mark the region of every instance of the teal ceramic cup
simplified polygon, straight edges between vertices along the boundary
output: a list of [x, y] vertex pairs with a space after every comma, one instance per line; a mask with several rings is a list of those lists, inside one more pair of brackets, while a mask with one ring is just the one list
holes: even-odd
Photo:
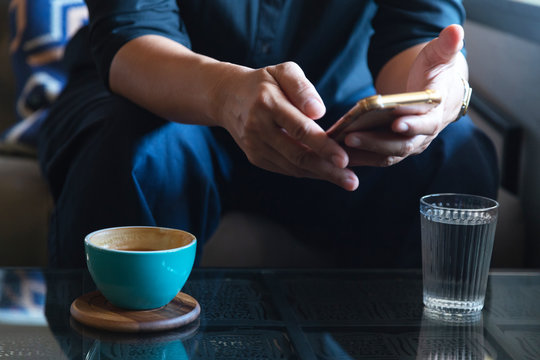
[[196, 239], [194, 235], [181, 230], [156, 227], [121, 227], [104, 229], [88, 234], [85, 238], [85, 250], [88, 269], [97, 287], [107, 300], [117, 307], [134, 310], [147, 310], [161, 307], [169, 303], [178, 293], [182, 288], [190, 275], [194, 262], [196, 250]]

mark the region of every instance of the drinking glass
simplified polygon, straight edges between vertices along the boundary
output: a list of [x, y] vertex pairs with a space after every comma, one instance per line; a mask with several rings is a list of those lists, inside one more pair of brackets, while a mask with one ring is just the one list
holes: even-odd
[[477, 313], [483, 309], [498, 212], [498, 203], [494, 200], [480, 196], [464, 194], [433, 194], [422, 197], [420, 201], [423, 272], [423, 300], [426, 310], [442, 314], [464, 316]]

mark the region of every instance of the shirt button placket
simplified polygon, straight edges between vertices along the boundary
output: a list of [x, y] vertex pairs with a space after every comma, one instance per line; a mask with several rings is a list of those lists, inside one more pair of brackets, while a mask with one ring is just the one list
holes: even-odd
[[260, 0], [259, 17], [253, 55], [253, 61], [256, 66], [264, 66], [272, 64], [276, 61], [276, 53], [273, 46], [278, 29], [278, 25], [284, 4], [284, 0]]

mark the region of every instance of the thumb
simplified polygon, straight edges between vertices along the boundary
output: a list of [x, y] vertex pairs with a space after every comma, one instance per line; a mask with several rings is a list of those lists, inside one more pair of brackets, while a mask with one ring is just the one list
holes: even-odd
[[300, 66], [293, 62], [287, 62], [272, 66], [265, 68], [279, 85], [282, 90], [292, 104], [307, 116], [313, 119], [318, 119], [323, 116], [326, 110], [322, 100], [312, 83], [306, 78]]
[[428, 67], [432, 67], [437, 65], [451, 62], [455, 56], [463, 47], [464, 29], [459, 25], [450, 25], [441, 31], [438, 38], [434, 39], [427, 44], [422, 51], [421, 55], [424, 57], [424, 65]]

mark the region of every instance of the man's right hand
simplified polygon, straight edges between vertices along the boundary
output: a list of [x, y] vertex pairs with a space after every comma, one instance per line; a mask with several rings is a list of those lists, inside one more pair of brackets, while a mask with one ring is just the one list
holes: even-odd
[[214, 90], [215, 98], [219, 99], [219, 111], [223, 119], [222, 126], [226, 128], [244, 152], [251, 163], [266, 170], [296, 177], [303, 177], [326, 180], [350, 191], [357, 189], [358, 180], [354, 172], [346, 168], [348, 161], [347, 152], [336, 142], [327, 136], [324, 130], [314, 121], [324, 115], [325, 107], [314, 86], [308, 81], [300, 67], [292, 62], [284, 63], [255, 70], [241, 67], [225, 72]]

